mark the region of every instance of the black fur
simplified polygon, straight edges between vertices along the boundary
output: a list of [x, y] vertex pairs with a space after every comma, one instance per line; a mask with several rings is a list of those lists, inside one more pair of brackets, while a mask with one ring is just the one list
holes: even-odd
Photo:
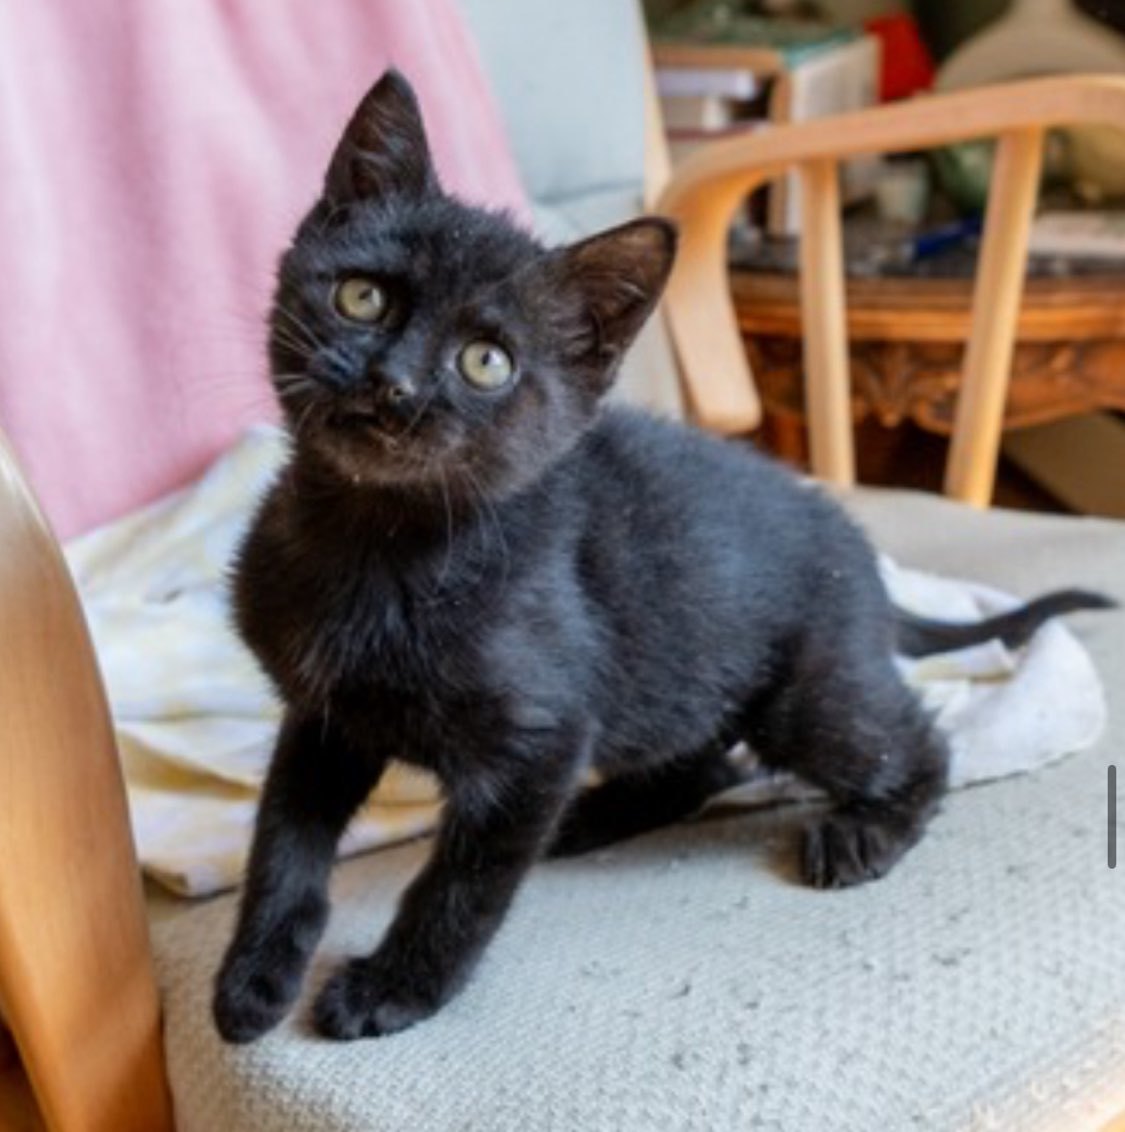
[[1041, 625], [1051, 618], [1070, 612], [1116, 608], [1117, 602], [1103, 594], [1077, 589], [1067, 589], [1049, 593], [1008, 612], [973, 623], [952, 623], [927, 619], [896, 609], [897, 626], [896, 649], [904, 656], [917, 657], [959, 649], [994, 638], [1013, 648], [1026, 644]]
[[[546, 851], [574, 852], [687, 813], [735, 779], [725, 751], [742, 738], [765, 760], [822, 786], [838, 805], [807, 830], [802, 871], [810, 884], [838, 887], [881, 875], [918, 839], [946, 784], [947, 749], [891, 663], [897, 625], [866, 541], [832, 501], [760, 456], [685, 428], [598, 405], [621, 356], [657, 300], [673, 258], [674, 232], [661, 220], [638, 221], [567, 249], [547, 251], [502, 217], [464, 207], [437, 188], [410, 88], [391, 73], [368, 95], [341, 142], [320, 200], [282, 260], [269, 347], [274, 377], [294, 442], [292, 459], [261, 508], [239, 556], [234, 584], [238, 624], [288, 708], [263, 797], [237, 929], [219, 974], [213, 1013], [226, 1040], [249, 1041], [277, 1022], [294, 999], [327, 915], [326, 883], [338, 836], [392, 758], [434, 770], [448, 799], [432, 855], [377, 949], [332, 976], [315, 1003], [319, 1031], [340, 1039], [393, 1032], [437, 1010], [467, 978], [533, 861]], [[514, 380], [486, 393], [459, 377], [455, 357], [467, 340], [493, 339], [515, 359]], [[352, 325], [333, 310], [334, 282], [356, 271], [380, 282], [391, 302], [379, 326]], [[583, 781], [596, 769], [604, 783], [584, 794]]]

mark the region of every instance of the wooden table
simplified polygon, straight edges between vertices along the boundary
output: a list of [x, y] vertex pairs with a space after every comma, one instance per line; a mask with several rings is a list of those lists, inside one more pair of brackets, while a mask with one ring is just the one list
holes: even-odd
[[[971, 279], [889, 278], [850, 279], [847, 294], [854, 419], [858, 422], [871, 415], [888, 428], [910, 419], [928, 431], [947, 435], [951, 432], [964, 343], [970, 323]], [[1101, 408], [1125, 409], [1125, 274], [1071, 278], [1032, 278], [1026, 284], [1005, 418], [1005, 428], [1019, 428]], [[730, 275], [737, 315], [766, 413], [766, 442], [784, 458], [803, 463], [806, 456], [798, 280], [793, 275], [735, 269]]]

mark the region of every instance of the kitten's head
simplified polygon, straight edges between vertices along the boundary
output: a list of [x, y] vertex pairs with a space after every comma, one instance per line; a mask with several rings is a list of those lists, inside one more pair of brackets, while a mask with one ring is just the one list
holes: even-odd
[[636, 221], [566, 248], [547, 250], [502, 215], [472, 208], [443, 193], [437, 182], [414, 94], [402, 76], [389, 71], [364, 98], [345, 131], [328, 169], [324, 191], [282, 259], [270, 327], [269, 355], [276, 388], [295, 442], [352, 483], [410, 485], [432, 484], [500, 495], [529, 483], [570, 446], [593, 418], [626, 350], [658, 300], [674, 257], [675, 233], [670, 224], [654, 218]]

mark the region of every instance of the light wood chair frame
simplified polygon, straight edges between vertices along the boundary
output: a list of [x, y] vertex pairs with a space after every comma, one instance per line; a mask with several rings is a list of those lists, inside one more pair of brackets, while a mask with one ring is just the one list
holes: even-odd
[[[49, 1129], [53, 1132], [172, 1132], [173, 1116], [164, 1067], [158, 999], [144, 905], [111, 722], [94, 652], [66, 563], [9, 450], [0, 442], [0, 1017], [0, 1129]], [[1044, 129], [1052, 125], [1085, 121], [1125, 122], [1125, 80], [1074, 77], [927, 99], [715, 145], [669, 178], [655, 119], [650, 120], [648, 190], [660, 209], [681, 220], [682, 251], [665, 306], [688, 391], [701, 424], [733, 433], [756, 425], [759, 410], [727, 289], [725, 245], [730, 218], [748, 190], [795, 165], [803, 177], [805, 222], [801, 261], [815, 472], [842, 484], [853, 478], [836, 163], [853, 155], [999, 135], [1000, 151], [989, 212], [949, 483], [954, 495], [987, 503]]]
[[677, 169], [656, 202], [657, 210], [681, 222], [681, 246], [665, 307], [693, 414], [703, 427], [729, 434], [748, 432], [760, 423], [761, 410], [731, 300], [727, 268], [727, 238], [732, 219], [748, 193], [788, 171], [797, 170], [802, 188], [799, 270], [811, 468], [816, 476], [843, 487], [855, 482], [838, 167], [841, 161], [858, 156], [931, 148], [962, 141], [996, 138], [997, 147], [973, 296], [971, 333], [967, 342], [953, 436], [945, 477], [945, 494], [982, 507], [991, 502], [1032, 218], [1037, 197], [1045, 132], [1054, 127], [1094, 123], [1125, 127], [1125, 78], [1113, 76], [1068, 76], [1032, 80], [918, 99], [729, 139], [700, 150]]
[[12, 454], [0, 437], [0, 1012], [7, 1027], [7, 1064], [0, 1064], [0, 1130], [47, 1128], [56, 1132], [171, 1132], [173, 1125], [163, 1059], [159, 1006], [142, 891], [115, 741], [98, 665], [72, 579], [57, 542], [22, 477]]

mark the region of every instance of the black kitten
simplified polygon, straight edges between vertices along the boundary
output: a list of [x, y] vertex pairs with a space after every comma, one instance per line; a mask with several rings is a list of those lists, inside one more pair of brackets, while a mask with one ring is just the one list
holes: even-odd
[[[546, 250], [502, 217], [466, 207], [439, 190], [410, 86], [392, 72], [363, 99], [330, 165], [325, 191], [282, 260], [271, 326], [270, 363], [293, 440], [293, 457], [262, 507], [239, 555], [235, 592], [238, 624], [288, 708], [262, 801], [238, 926], [219, 975], [213, 1013], [225, 1039], [246, 1042], [276, 1024], [293, 1000], [327, 917], [326, 881], [340, 834], [392, 758], [434, 770], [448, 799], [434, 850], [377, 950], [340, 970], [319, 993], [314, 1016], [322, 1033], [342, 1039], [396, 1031], [432, 1013], [464, 983], [532, 862], [545, 851], [574, 852], [688, 813], [737, 778], [725, 752], [742, 738], [767, 762], [800, 773], [839, 804], [806, 832], [803, 875], [816, 886], [842, 886], [881, 875], [918, 839], [946, 784], [947, 748], [891, 664], [897, 623], [865, 540], [830, 500], [761, 457], [687, 429], [600, 405], [625, 351], [657, 301], [674, 256], [674, 229], [658, 219], [640, 220], [562, 250]], [[953, 631], [977, 640], [1000, 628], [1014, 637], [1059, 608], [1095, 600], [1071, 593], [1014, 620]], [[913, 652], [947, 643], [935, 626], [903, 622]], [[581, 790], [595, 768], [604, 785]]]

